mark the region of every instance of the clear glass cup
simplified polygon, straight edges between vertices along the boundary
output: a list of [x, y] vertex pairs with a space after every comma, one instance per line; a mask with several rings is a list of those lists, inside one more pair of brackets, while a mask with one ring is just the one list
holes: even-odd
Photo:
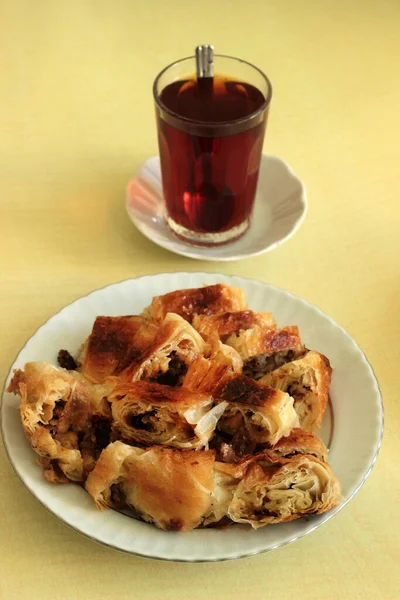
[[[215, 71], [211, 91], [203, 86], [208, 83], [203, 79], [196, 85], [196, 64], [195, 57], [184, 58], [166, 67], [155, 79], [153, 90], [155, 102], [164, 199], [166, 208], [166, 220], [170, 228], [176, 235], [193, 244], [210, 246], [224, 244], [239, 238], [249, 228], [257, 186], [263, 143], [272, 91], [271, 83], [261, 70], [246, 61], [226, 56], [214, 55]], [[192, 97], [198, 98], [196, 107], [189, 105]], [[236, 116], [245, 108], [243, 116]]]

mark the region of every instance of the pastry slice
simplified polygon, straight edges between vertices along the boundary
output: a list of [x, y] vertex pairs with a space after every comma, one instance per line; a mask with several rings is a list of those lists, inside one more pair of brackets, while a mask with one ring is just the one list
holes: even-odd
[[127, 506], [132, 508], [143, 519], [162, 529], [176, 531], [187, 531], [200, 525], [211, 509], [212, 494], [214, 489], [214, 453], [210, 451], [179, 450], [154, 446], [147, 449], [136, 448], [118, 441], [109, 445], [102, 453], [94, 469], [89, 476], [86, 483], [86, 490], [92, 495], [99, 509], [109, 506], [120, 508]]
[[117, 375], [154, 340], [157, 328], [152, 326], [143, 327], [144, 321], [142, 317], [136, 316], [127, 316], [113, 317], [99, 316], [95, 320], [91, 334], [84, 344], [79, 358], [80, 370], [87, 378], [94, 382], [99, 383], [105, 381], [107, 377]]
[[252, 441], [256, 444], [267, 443], [273, 445], [282, 437], [288, 435], [293, 428], [298, 426], [298, 418], [293, 406], [294, 402], [292, 397], [285, 393], [269, 387], [243, 375], [238, 375], [230, 380], [215, 393], [219, 401], [227, 402], [227, 406], [217, 422], [217, 429], [230, 437], [239, 435]]
[[222, 284], [218, 284], [199, 288], [186, 289], [174, 291], [161, 296], [154, 297], [150, 306], [143, 312], [143, 316], [157, 324], [161, 324], [168, 313], [176, 313], [186, 320], [191, 323], [195, 315], [213, 315], [230, 311], [241, 311], [247, 308], [244, 292], [240, 289]]
[[199, 356], [204, 354], [205, 348], [205, 342], [198, 332], [186, 321], [177, 314], [168, 313], [159, 328], [152, 344], [143, 352], [135, 358], [132, 362], [119, 376], [125, 380], [134, 381], [144, 380], [155, 381], [167, 385], [181, 385], [189, 364]]
[[128, 442], [137, 442], [149, 445], [157, 444], [183, 448], [204, 448], [207, 444], [214, 431], [219, 417], [224, 411], [226, 403], [221, 403], [213, 407], [213, 401], [210, 395], [193, 392], [185, 388], [175, 388], [155, 383], [141, 381], [117, 386], [110, 395], [108, 399], [112, 402], [113, 432], [114, 436]]
[[237, 337], [234, 333], [225, 340], [226, 344], [231, 346], [236, 349], [244, 362], [243, 373], [246, 375], [255, 379], [259, 379], [267, 373], [290, 361], [291, 361], [304, 354], [306, 350], [300, 338], [298, 328], [294, 326], [285, 327], [281, 329], [267, 329], [261, 325], [257, 325], [252, 328], [241, 332]]
[[316, 435], [310, 432], [300, 428], [294, 428], [291, 432], [289, 436], [281, 438], [276, 444], [266, 451], [271, 460], [283, 458], [290, 458], [294, 456], [304, 454], [311, 455], [319, 459], [320, 461], [327, 462], [328, 458], [328, 451], [322, 440]]
[[199, 356], [190, 364], [186, 375], [183, 382], [183, 386], [188, 389], [199, 392], [214, 393], [217, 388], [221, 386], [222, 383], [226, 382], [234, 376], [241, 373], [243, 365], [242, 361], [238, 353], [232, 348], [218, 341], [214, 353], [208, 359], [203, 356]]
[[[294, 428], [287, 437], [282, 437], [277, 443], [272, 446], [268, 445], [258, 445], [258, 452], [264, 451], [269, 456], [271, 461], [279, 460], [281, 458], [288, 458], [300, 454], [307, 454], [312, 455], [322, 461], [327, 462], [328, 458], [328, 451], [324, 443], [318, 436], [314, 434], [299, 428]], [[244, 458], [247, 457], [255, 452], [257, 445], [245, 435], [236, 435], [229, 440], [223, 435], [217, 434], [211, 441], [210, 447], [216, 451], [216, 460], [220, 462], [234, 464], [242, 463]]]
[[204, 339], [210, 343], [215, 340], [224, 342], [231, 336], [239, 337], [242, 332], [253, 328], [256, 326], [267, 329], [276, 329], [276, 321], [270, 312], [259, 313], [248, 310], [233, 312], [227, 312], [216, 315], [209, 316], [205, 315], [195, 315], [192, 323], [194, 328], [202, 335]]
[[103, 448], [109, 441], [111, 413], [110, 407], [105, 398], [110, 389], [103, 386], [94, 386], [87, 382], [78, 374], [68, 372], [43, 362], [26, 363], [23, 371], [17, 369], [7, 390], [21, 396], [20, 414], [24, 431], [33, 449], [40, 458], [40, 464], [44, 467], [46, 479], [57, 484], [69, 481], [83, 481]]
[[[237, 523], [248, 523], [255, 529], [271, 524], [286, 522], [313, 514], [319, 514], [327, 511], [339, 503], [341, 498], [341, 489], [338, 481], [329, 465], [319, 460], [313, 455], [297, 455], [287, 459], [282, 458], [279, 462], [271, 462], [268, 456], [260, 455], [251, 461], [245, 469], [244, 475], [237, 486], [228, 509], [228, 516]], [[224, 465], [224, 469], [235, 469], [235, 465]], [[239, 474], [237, 467], [235, 472]]]
[[266, 384], [290, 394], [294, 399], [294, 407], [299, 417], [300, 427], [313, 433], [319, 428], [327, 406], [332, 370], [328, 359], [323, 355], [315, 351], [310, 351], [302, 358], [286, 364], [264, 376], [261, 381]]

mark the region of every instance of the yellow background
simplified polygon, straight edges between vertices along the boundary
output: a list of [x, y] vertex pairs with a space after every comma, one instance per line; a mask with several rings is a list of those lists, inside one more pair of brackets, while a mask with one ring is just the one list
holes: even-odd
[[[102, 285], [147, 273], [206, 270], [253, 277], [286, 288], [319, 306], [350, 332], [365, 351], [379, 378], [386, 409], [386, 427], [382, 450], [372, 474], [359, 494], [337, 517], [306, 538], [271, 553], [233, 562], [197, 565], [156, 562], [121, 554], [85, 539], [56, 520], [23, 487], [0, 449], [0, 600], [138, 598], [142, 600], [265, 599], [400, 599], [399, 446], [399, 261], [400, 9], [399, 1], [202, 0], [198, 2], [171, 0], [0, 0], [0, 244], [1, 268], [0, 309], [0, 374], [3, 379], [17, 351], [40, 324], [70, 301]], [[128, 179], [144, 159], [157, 151], [151, 90], [152, 78], [168, 63], [192, 52], [198, 43], [213, 43], [220, 53], [237, 55], [255, 63], [270, 76], [274, 89], [265, 149], [287, 160], [306, 183], [309, 197], [309, 216], [295, 237], [274, 252], [250, 260], [221, 264], [190, 260], [161, 250], [137, 232], [124, 213], [124, 189]]]

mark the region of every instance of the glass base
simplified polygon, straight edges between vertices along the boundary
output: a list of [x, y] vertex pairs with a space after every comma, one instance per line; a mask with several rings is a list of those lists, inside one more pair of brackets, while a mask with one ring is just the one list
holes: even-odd
[[176, 236], [185, 241], [193, 245], [202, 246], [218, 246], [230, 243], [240, 238], [247, 230], [250, 224], [249, 218], [230, 230], [222, 232], [215, 232], [209, 233], [192, 231], [175, 222], [172, 218], [167, 215], [166, 217], [166, 221], [169, 227]]

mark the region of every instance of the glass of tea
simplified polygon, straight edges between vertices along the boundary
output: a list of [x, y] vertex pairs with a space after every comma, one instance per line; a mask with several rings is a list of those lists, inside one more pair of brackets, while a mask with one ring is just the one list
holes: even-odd
[[166, 67], [156, 78], [153, 88], [156, 110], [163, 190], [166, 208], [166, 220], [171, 230], [179, 237], [192, 244], [213, 246], [230, 242], [242, 236], [249, 226], [255, 197], [264, 137], [272, 91], [271, 83], [261, 70], [246, 61], [224, 55], [214, 55], [214, 73], [212, 77], [197, 77], [195, 56], [182, 59]]

